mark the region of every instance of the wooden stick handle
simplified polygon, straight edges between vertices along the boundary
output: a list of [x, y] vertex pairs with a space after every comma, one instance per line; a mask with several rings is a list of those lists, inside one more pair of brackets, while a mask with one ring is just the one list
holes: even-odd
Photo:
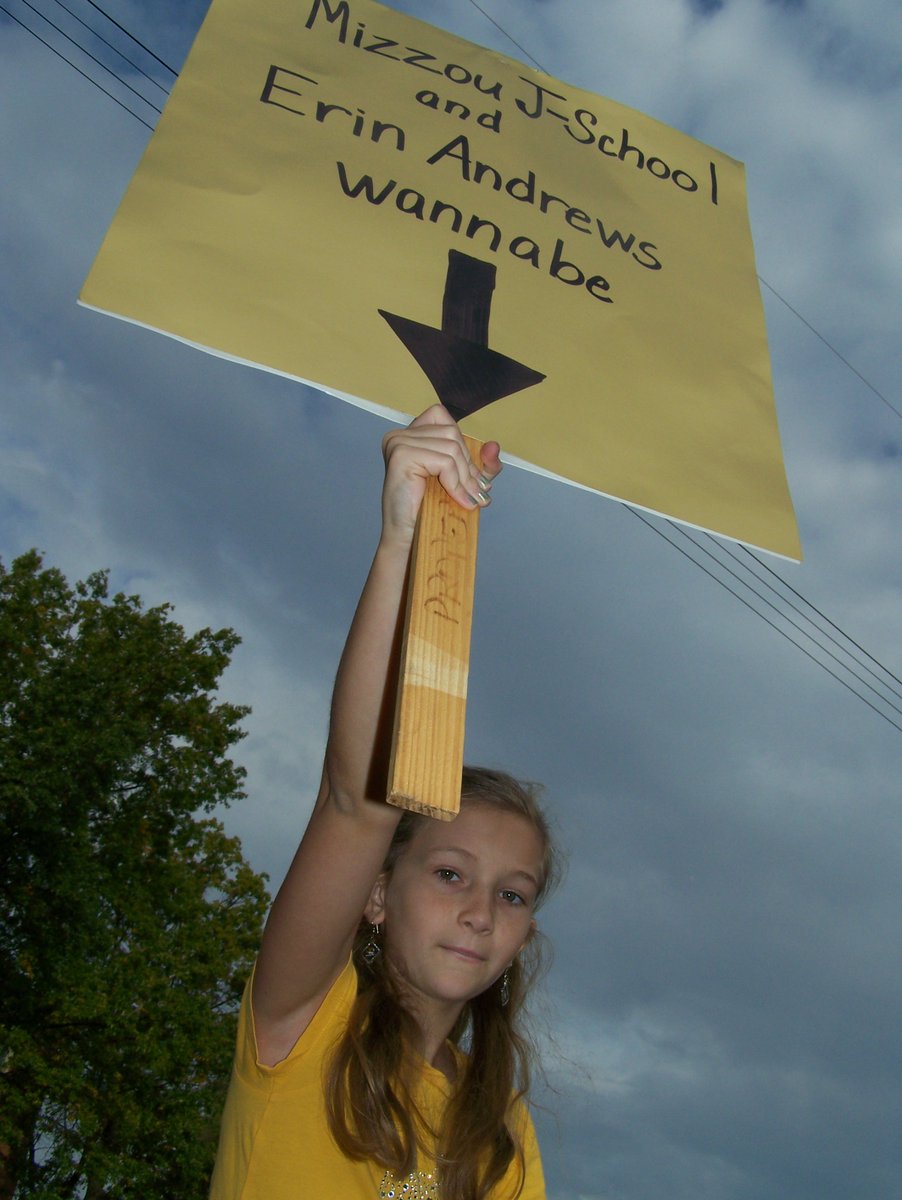
[[[450, 499], [436, 478], [430, 478], [420, 511], [412, 555], [389, 778], [388, 803], [449, 821], [459, 812], [465, 729], [466, 704], [480, 509], [466, 510]], [[481, 443], [464, 435], [473, 462], [481, 469]]]

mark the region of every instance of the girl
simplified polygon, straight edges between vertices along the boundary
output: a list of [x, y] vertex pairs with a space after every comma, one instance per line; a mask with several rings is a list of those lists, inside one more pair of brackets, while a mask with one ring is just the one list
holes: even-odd
[[321, 788], [305, 834], [272, 909], [241, 1011], [235, 1065], [226, 1105], [210, 1200], [303, 1200], [336, 1195], [344, 1200], [538, 1200], [545, 1195], [538, 1150], [525, 1104], [529, 1050], [515, 1027], [538, 947], [534, 912], [553, 879], [553, 853], [548, 829], [530, 793], [507, 776], [487, 771], [465, 770], [460, 815], [450, 824], [406, 813], [383, 803], [405, 583], [417, 513], [430, 475], [463, 507], [485, 506], [500, 465], [497, 443], [486, 444], [481, 474], [470, 461], [463, 439], [449, 413], [438, 404], [403, 429], [386, 434], [381, 537], [338, 669]]

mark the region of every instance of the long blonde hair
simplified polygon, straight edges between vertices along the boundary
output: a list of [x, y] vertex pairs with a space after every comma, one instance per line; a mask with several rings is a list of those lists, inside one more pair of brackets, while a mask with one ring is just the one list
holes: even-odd
[[[435, 1143], [442, 1200], [480, 1200], [500, 1181], [516, 1158], [519, 1165], [518, 1196], [523, 1184], [522, 1122], [516, 1120], [517, 1103], [528, 1093], [534, 1049], [520, 1028], [527, 991], [543, 966], [543, 935], [534, 932], [506, 974], [509, 996], [505, 1004], [498, 984], [467, 1002], [450, 1036], [454, 1045], [468, 1048], [440, 1129], [431, 1129], [415, 1102], [406, 1048], [415, 1033], [413, 1021], [400, 1002], [398, 988], [382, 954], [369, 965], [361, 954], [371, 935], [371, 926], [363, 920], [353, 949], [359, 988], [346, 1028], [331, 1059], [325, 1083], [327, 1113], [332, 1136], [343, 1153], [354, 1160], [372, 1160], [403, 1178], [416, 1169], [417, 1153], [427, 1141]], [[501, 772], [478, 768], [463, 769], [461, 804], [483, 804], [526, 817], [539, 833], [543, 848], [543, 872], [535, 907], [546, 898], [558, 879], [558, 860], [548, 823], [536, 800], [535, 789]], [[389, 873], [426, 818], [405, 812], [387, 854], [384, 870]]]

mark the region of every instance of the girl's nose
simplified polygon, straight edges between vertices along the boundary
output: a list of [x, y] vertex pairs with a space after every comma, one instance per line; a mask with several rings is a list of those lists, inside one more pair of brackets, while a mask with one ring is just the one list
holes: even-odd
[[493, 921], [491, 897], [474, 891], [468, 898], [461, 912], [461, 920], [476, 932], [481, 933], [492, 930]]

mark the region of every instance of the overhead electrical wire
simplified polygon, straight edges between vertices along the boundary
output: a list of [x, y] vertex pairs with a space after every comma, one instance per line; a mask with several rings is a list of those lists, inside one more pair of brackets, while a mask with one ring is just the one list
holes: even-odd
[[[738, 554], [709, 534], [702, 535], [778, 600], [770, 600], [689, 533], [686, 528], [666, 520], [675, 537], [671, 537], [641, 510], [625, 505], [633, 515], [769, 625], [881, 717], [902, 733], [902, 725], [877, 705], [882, 704], [902, 719], [902, 709], [890, 696], [902, 702], [902, 681], [811, 603], [748, 547], [740, 547], [748, 557], [834, 630], [839, 637], [822, 628], [804, 611], [739, 559]], [[902, 413], [874, 386], [768, 282], [759, 276], [759, 280], [864, 384], [899, 418]], [[153, 129], [144, 119], [23, 22], [0, 1], [0, 10], [146, 127]], [[810, 642], [839, 669], [832, 668], [697, 557], [683, 547], [686, 542], [784, 622]], [[30, 0], [20, 0], [68, 41], [157, 113], [161, 110], [33, 6]], [[166, 95], [169, 89], [150, 76], [61, 2], [54, 0], [74, 19]], [[175, 78], [179, 74], [100, 7], [94, 0], [84, 0]], [[542, 65], [475, 0], [469, 2], [541, 70]], [[779, 606], [783, 603], [809, 627], [804, 627], [787, 615]], [[850, 675], [872, 698], [858, 690], [838, 670]], [[864, 674], [860, 674], [839, 655], [849, 659]], [[830, 649], [821, 638], [833, 645], [839, 654]], [[864, 659], [879, 669], [879, 675]]]
[[[762, 586], [799, 616], [819, 635], [824, 637], [844, 655], [850, 659], [877, 683], [879, 688], [855, 671], [837, 654], [832, 651], [814, 635], [780, 609], [778, 605], [743, 579], [730, 567], [704, 546], [687, 530], [677, 526], [673, 521], [668, 521], [671, 527], [678, 530], [730, 576], [746, 587], [769, 608], [816, 646], [842, 669], [847, 671], [877, 699], [886, 704], [902, 718], [902, 709], [879, 689], [884, 688], [902, 702], [902, 696], [888, 683], [858, 659], [857, 655], [836, 638], [820, 628], [796, 605], [781, 595], [779, 591], [740, 561], [739, 557], [728, 545], [706, 532], [704, 537], [723, 554], [749, 573], [758, 585]], [[856, 645], [840, 630], [842, 635], [850, 645]], [[754, 561], [759, 562], [756, 556], [752, 555]], [[889, 678], [896, 678], [887, 671]]]
[[[902, 726], [870, 700], [859, 692], [843, 677], [824, 663], [815, 655], [778, 624], [759, 610], [747, 599], [723, 580], [658, 527], [642, 511], [626, 505], [628, 511], [680, 553], [749, 609], [774, 630], [789, 641], [799, 650], [854, 695], [858, 699], [900, 732], [902, 732]], [[702, 549], [683, 529], [668, 522], [672, 528], [698, 549]], [[893, 705], [889, 706], [896, 712], [901, 711]]]
[[[52, 44], [8, 9], [5, 4], [0, 3], [0, 9], [18, 25], [68, 65], [80, 75], [137, 120], [153, 133], [154, 126], [146, 121], [123, 101], [70, 59]], [[67, 41], [79, 50], [160, 115], [162, 110], [136, 91], [113, 70], [104, 64], [51, 21], [27, 0], [19, 0], [28, 8], [58, 32]]]
[[[896, 408], [886, 396], [877, 388], [823, 335], [788, 301], [770, 284], [758, 274], [759, 281], [791, 312], [868, 388], [898, 417], [902, 420], [902, 410]], [[514, 46], [527, 56], [534, 65], [547, 74], [551, 73], [536, 59], [494, 18], [475, 0], [469, 0], [470, 4], [498, 30]]]
[[879, 390], [825, 337], [791, 304], [771, 285], [762, 276], [758, 275], [759, 281], [795, 316], [879, 399], [898, 417], [902, 418], [902, 410], [896, 408], [888, 398]]
[[80, 75], [142, 124], [152, 132], [154, 127], [132, 110], [126, 104], [79, 67], [9, 10], [4, 4], [0, 3], [0, 11], [4, 12], [8, 17], [68, 65]]
[[[627, 504], [629, 511], [739, 600], [863, 702], [902, 733], [902, 727], [861, 693], [736, 591], [669, 537], [640, 510]], [[849, 650], [783, 597], [780, 598], [814, 628], [893, 694], [902, 699], [902, 695], [875, 673], [853, 653], [857, 650], [875, 664], [885, 676], [902, 686], [902, 681], [802, 596], [746, 546], [744, 552], [764, 570], [768, 572], [831, 626], [854, 650]], [[667, 521], [671, 528], [700, 551], [715, 561], [721, 570], [725, 571], [809, 639], [895, 713], [902, 715], [902, 710], [849, 667], [813, 635], [799, 626], [719, 560], [692, 538], [686, 528]], [[763, 277], [758, 275], [759, 281], [792, 313], [879, 399], [897, 416], [902, 418], [902, 412], [854, 366], [851, 362]], [[508, 41], [526, 55], [532, 63], [547, 74], [546, 68], [536, 59], [497, 21], [475, 0], [470, 0], [471, 5], [496, 27]], [[736, 557], [718, 540], [707, 534], [709, 539], [732, 557]]]
[[[105, 46], [131, 66], [144, 78], [168, 97], [169, 90], [157, 81], [138, 64], [126, 55], [79, 16], [61, 0], [55, 0], [55, 3]], [[113, 19], [107, 16], [108, 21]], [[117, 28], [123, 28], [117, 24]]]
[[[783, 296], [765, 279], [758, 274], [759, 281], [799, 320], [879, 399], [901, 420], [902, 412]], [[145, 121], [26, 25], [0, 3], [0, 9], [92, 83], [148, 128], [154, 128]], [[161, 110], [144, 96], [139, 93], [117, 74], [59, 28], [27, 0], [19, 0], [49, 23], [69, 41], [160, 115]], [[132, 34], [94, 0], [85, 1], [176, 79], [179, 73]], [[547, 72], [546, 68], [489, 13], [475, 0], [469, 0], [470, 4], [539, 69]], [[61, 7], [139, 72], [168, 97], [170, 90], [151, 77], [88, 25], [60, 0], [53, 0]]]
[[[764, 570], [780, 581], [783, 586], [817, 614], [819, 618], [825, 622], [871, 662], [885, 675], [896, 684], [898, 688], [888, 685], [890, 690], [902, 700], [902, 680], [882, 664], [863, 647], [842, 630], [825, 614], [803, 596], [765, 562], [757, 556], [746, 546], [739, 547]], [[868, 671], [875, 678], [880, 678], [874, 671]]]
[[93, 0], [86, 0], [87, 3], [104, 17], [136, 45], [167, 71], [175, 78], [178, 74], [177, 70], [168, 64], [137, 38]]
[[493, 25], [501, 32], [504, 37], [527, 57], [531, 63], [539, 69], [545, 71], [545, 69], [539, 61], [533, 57], [531, 53], [520, 43], [513, 38], [491, 15], [474, 0], [470, 0], [470, 3]]
[[[120, 76], [85, 47], [76, 41], [59, 26], [32, 4], [30, 0], [18, 0], [48, 24], [67, 41], [81, 51], [88, 58], [125, 87], [131, 93], [154, 110], [158, 115], [162, 113], [161, 109]], [[170, 94], [166, 89], [162, 89], [166, 95]]]

